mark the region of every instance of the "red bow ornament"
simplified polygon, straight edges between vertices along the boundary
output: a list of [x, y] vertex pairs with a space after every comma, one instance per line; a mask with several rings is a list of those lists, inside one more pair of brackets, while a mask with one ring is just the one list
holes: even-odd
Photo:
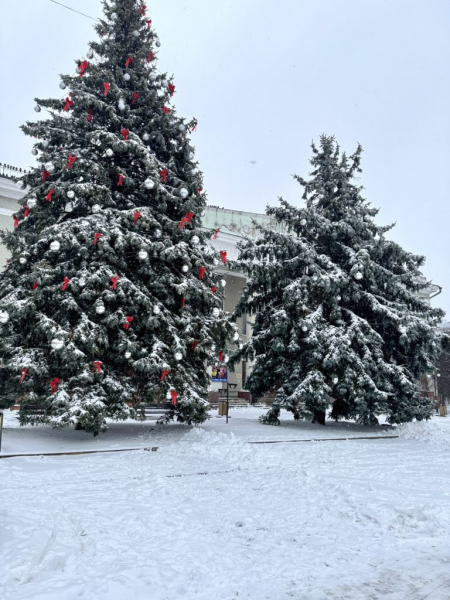
[[224, 355], [223, 349], [221, 352], [220, 350], [219, 357], [219, 362], [222, 363], [223, 361], [223, 353]]
[[97, 232], [96, 234], [95, 232], [93, 243], [95, 245], [97, 245], [97, 243], [102, 236], [103, 238], [103, 234]]
[[220, 228], [219, 228], [217, 229], [216, 229], [212, 237], [212, 239], [215, 239], [213, 240], [217, 239], [218, 235], [219, 231], [220, 233]]
[[160, 171], [160, 174], [161, 182], [167, 182], [168, 170], [165, 168], [164, 170]]
[[125, 64], [125, 68], [128, 68], [130, 66], [131, 62], [133, 62], [134, 59], [133, 58], [129, 56], [126, 61]]
[[67, 276], [66, 278], [65, 276], [64, 281], [62, 288], [62, 291], [65, 291], [70, 281], [70, 280]]
[[42, 174], [42, 182], [45, 182], [47, 178], [51, 177], [50, 176], [50, 174], [45, 168]]
[[38, 285], [38, 282], [34, 282], [33, 286], [32, 287], [33, 290], [37, 289]]
[[176, 86], [172, 84], [169, 84], [168, 87], [170, 95], [171, 96], [173, 96], [176, 88]]
[[74, 105], [73, 100], [72, 100], [68, 97], [67, 96], [63, 110], [63, 111], [67, 111]]
[[82, 77], [84, 74], [89, 65], [88, 61], [84, 60], [79, 66], [80, 77]]
[[114, 290], [118, 289], [117, 288], [117, 282], [119, 281], [119, 277], [117, 276], [113, 276], [112, 278], [111, 276], [112, 288]]
[[127, 141], [129, 136], [129, 130], [127, 129], [122, 129], [121, 132], [121, 134], [124, 140]]
[[186, 212], [185, 216], [187, 220], [188, 225], [194, 216], [194, 213], [192, 212]]
[[106, 97], [109, 91], [110, 87], [110, 83], [106, 82], [103, 83], [104, 91], [104, 96]]
[[220, 251], [220, 253], [221, 259], [223, 264], [226, 264], [227, 260], [227, 252], [225, 251]]
[[147, 8], [145, 4], [144, 4], [138, 9], [137, 13], [141, 15], [145, 15], [146, 11], [146, 7]]
[[126, 317], [126, 321], [123, 325], [123, 328], [126, 330], [128, 330], [130, 326], [130, 324], [134, 321], [134, 317], [130, 316], [128, 316]]
[[122, 174], [119, 174], [118, 178], [118, 182], [117, 184], [118, 186], [122, 186], [123, 185], [123, 181], [124, 177]]
[[50, 381], [51, 390], [52, 388], [52, 393], [56, 393], [58, 388], [58, 386], [61, 382], [61, 380], [57, 377]]
[[178, 394], [175, 390], [171, 390], [172, 405], [175, 406], [177, 405], [177, 400]]
[[204, 267], [200, 267], [199, 277], [202, 281], [203, 280], [206, 272], [206, 268]]
[[68, 160], [68, 169], [72, 168], [71, 167], [77, 159], [77, 157], [75, 156], [69, 155]]
[[146, 20], [147, 25], [148, 29], [150, 29], [152, 22], [151, 18], [150, 20]]
[[27, 374], [27, 370], [25, 367], [22, 371], [21, 379], [20, 380], [20, 384], [22, 384]]
[[91, 371], [94, 372], [101, 373], [101, 367], [103, 363], [100, 361], [93, 361], [94, 367], [95, 368]]
[[137, 222], [141, 216], [141, 213], [138, 211], [134, 211], [133, 215], [134, 219], [134, 223], [136, 226]]
[[87, 118], [88, 122], [92, 122], [93, 118], [93, 109], [89, 109], [88, 112], [88, 116]]
[[183, 311], [185, 309], [186, 299], [184, 296], [182, 299], [182, 307]]
[[198, 341], [196, 340], [194, 340], [192, 346], [192, 350], [195, 350], [198, 344]]
[[24, 218], [27, 218], [30, 213], [30, 211], [29, 207], [25, 205], [24, 208]]
[[134, 91], [132, 98], [131, 104], [134, 105], [137, 100], [139, 97], [140, 96], [139, 93], [135, 92]]
[[147, 62], [150, 63], [154, 58], [154, 54], [151, 50], [148, 54], [147, 58]]
[[170, 370], [166, 370], [168, 369], [164, 370], [162, 371], [164, 372], [162, 372], [160, 380], [163, 381], [164, 381], [165, 377], [170, 373]]
[[181, 219], [178, 227], [180, 228], [178, 229], [183, 229], [184, 225], [188, 223], [188, 219], [186, 217], [182, 217], [182, 219]]
[[19, 225], [19, 221], [17, 216], [15, 215], [13, 215], [14, 228], [18, 226]]
[[52, 188], [48, 193], [46, 197], [46, 200], [50, 202], [52, 201], [52, 196], [55, 191], [55, 188]]
[[163, 112], [167, 115], [168, 115], [170, 111], [168, 107], [164, 106], [163, 108]]

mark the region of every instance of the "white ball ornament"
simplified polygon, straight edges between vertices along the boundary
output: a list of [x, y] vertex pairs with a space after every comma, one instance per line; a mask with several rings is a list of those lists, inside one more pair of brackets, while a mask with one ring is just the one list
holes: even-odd
[[67, 197], [70, 199], [74, 199], [75, 197], [75, 192], [73, 190], [69, 190], [67, 193]]
[[129, 73], [125, 73], [124, 76], [124, 80], [126, 81], [130, 81], [131, 77]]
[[27, 259], [25, 257], [21, 257], [20, 256], [19, 261], [21, 264], [25, 264], [27, 263]]
[[31, 152], [33, 156], [37, 156], [38, 154], [38, 150], [35, 148], [34, 147], [31, 151]]
[[41, 108], [37, 103], [34, 108], [35, 112], [37, 112], [37, 113], [41, 112]]
[[363, 274], [361, 272], [357, 272], [354, 277], [355, 277], [356, 280], [361, 280], [363, 278]]
[[119, 98], [118, 102], [118, 106], [119, 110], [124, 111], [126, 107], [125, 100], [123, 98]]
[[0, 311], [0, 324], [6, 324], [9, 320], [9, 314], [5, 311]]
[[305, 325], [304, 324], [301, 328], [303, 332], [304, 332], [308, 331], [308, 327]]
[[177, 351], [174, 355], [175, 360], [180, 361], [181, 361], [183, 357], [181, 352]]
[[33, 208], [37, 205], [37, 201], [36, 198], [29, 198], [27, 202], [27, 206], [31, 209]]
[[215, 307], [214, 307], [212, 311], [212, 313], [213, 317], [217, 318], [218, 316], [219, 318], [220, 312], [219, 308]]
[[47, 148], [49, 146], [49, 142], [48, 140], [44, 140], [41, 142], [43, 147]]
[[240, 340], [239, 339], [239, 333], [237, 332], [235, 332], [233, 336], [233, 340], [236, 341]]
[[142, 249], [141, 249], [138, 254], [138, 256], [140, 260], [144, 260], [147, 259], [148, 255], [148, 252], [146, 250]]
[[144, 133], [143, 136], [142, 135], [144, 141], [148, 141], [150, 138], [149, 134], [148, 133]]
[[113, 150], [109, 148], [110, 149], [107, 149], [105, 153], [107, 157], [113, 157], [114, 155], [114, 154]]
[[338, 377], [334, 377], [333, 379], [333, 383], [336, 384], [337, 384], [339, 380]]
[[100, 212], [101, 210], [101, 206], [98, 204], [94, 204], [92, 207], [92, 212], [96, 214]]
[[56, 252], [60, 250], [61, 246], [60, 242], [55, 240], [56, 241], [51, 242], [50, 246], [50, 250], [54, 252]]
[[189, 191], [185, 188], [183, 188], [185, 187], [181, 188], [179, 192], [180, 196], [182, 199], [186, 199], [189, 195]]
[[227, 282], [226, 281], [225, 279], [221, 279], [220, 282], [221, 287], [225, 287]]
[[138, 30], [134, 30], [133, 32], [133, 36], [137, 38], [140, 35]]
[[104, 314], [105, 310], [105, 308], [104, 304], [100, 303], [102, 304], [97, 304], [95, 309], [97, 314]]
[[191, 243], [194, 245], [198, 245], [200, 241], [198, 236], [196, 235], [194, 235], [191, 239]]
[[158, 75], [159, 74], [155, 71], [157, 70], [153, 70], [149, 73], [149, 77], [151, 80], [155, 80]]
[[161, 311], [159, 307], [160, 306], [155, 305], [153, 308], [153, 312], [155, 315], [159, 315]]
[[54, 164], [52, 162], [48, 162], [44, 164], [46, 170], [50, 172], [54, 170]]
[[127, 351], [124, 355], [126, 359], [132, 358], [131, 357], [131, 352]]
[[172, 396], [171, 397], [171, 393], [169, 390], [166, 394], [166, 398], [167, 400], [171, 400]]
[[79, 287], [83, 288], [86, 284], [86, 280], [84, 278], [80, 278], [78, 282]]
[[64, 90], [66, 87], [66, 83], [65, 85], [64, 81], [61, 81], [59, 85], [60, 89]]
[[64, 346], [64, 342], [63, 340], [58, 338], [54, 338], [51, 342], [51, 347], [55, 350], [61, 350]]
[[74, 204], [71, 202], [67, 202], [65, 205], [64, 210], [66, 213], [69, 213], [73, 212], [74, 208]]
[[144, 181], [144, 185], [146, 189], [153, 189], [155, 186], [155, 184], [153, 180], [149, 178], [148, 178]]
[[184, 132], [186, 130], [186, 126], [184, 124], [180, 124], [178, 127], [178, 128], [180, 132]]
[[306, 225], [306, 221], [305, 219], [301, 219], [300, 223], [303, 227], [304, 226]]
[[182, 268], [182, 272], [187, 273], [189, 269], [188, 265], [183, 265]]

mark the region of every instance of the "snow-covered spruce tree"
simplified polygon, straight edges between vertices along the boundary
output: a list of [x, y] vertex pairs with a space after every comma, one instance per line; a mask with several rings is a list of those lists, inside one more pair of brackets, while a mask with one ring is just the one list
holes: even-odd
[[444, 313], [432, 308], [414, 294], [426, 284], [419, 270], [425, 259], [405, 251], [397, 244], [384, 238], [390, 227], [380, 227], [373, 221], [378, 212], [363, 197], [354, 177], [360, 172], [361, 147], [350, 157], [342, 155], [333, 137], [322, 136], [319, 149], [313, 144], [311, 180], [295, 177], [304, 188], [305, 208], [297, 209], [281, 199], [279, 208], [267, 208], [267, 214], [274, 218], [275, 228], [260, 228], [261, 239], [242, 245], [239, 265], [249, 276], [247, 287], [236, 309], [236, 317], [245, 312], [255, 315], [253, 337], [231, 360], [255, 358], [256, 362], [246, 385], [256, 399], [269, 391], [275, 392], [275, 402], [262, 422], [277, 423], [281, 407], [291, 411], [296, 419], [312, 418], [324, 425], [326, 409], [332, 399], [332, 418], [353, 418], [364, 424], [376, 423], [376, 416], [386, 412], [391, 424], [429, 418], [429, 402], [419, 396], [417, 383], [420, 375], [430, 370], [439, 345], [436, 326]]
[[30, 187], [21, 209], [14, 215], [15, 231], [2, 234], [12, 256], [0, 280], [0, 356], [3, 362], [0, 396], [3, 407], [20, 401], [20, 422], [46, 422], [58, 427], [72, 424], [96, 434], [105, 427], [105, 418], [123, 419], [136, 414], [132, 408], [144, 402], [172, 400], [170, 416], [188, 424], [202, 422], [206, 417], [208, 376], [205, 368], [224, 347], [234, 328], [221, 313], [222, 295], [213, 270], [219, 260], [207, 245], [200, 218], [205, 205], [201, 177], [188, 135], [197, 124], [178, 117], [171, 102], [175, 87], [171, 78], [156, 69], [156, 52], [160, 44], [144, 5], [136, 0], [104, 1], [104, 19], [95, 27], [101, 39], [90, 44], [86, 57], [78, 61], [76, 75], [62, 76], [63, 99], [37, 100], [36, 111], [46, 108], [50, 118], [23, 126], [24, 133], [37, 138], [33, 151], [39, 162], [21, 181]]

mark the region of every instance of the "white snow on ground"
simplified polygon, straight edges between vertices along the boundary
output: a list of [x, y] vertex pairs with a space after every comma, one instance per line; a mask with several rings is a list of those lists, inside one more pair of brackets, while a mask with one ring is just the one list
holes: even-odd
[[[246, 409], [241, 413], [234, 411], [227, 430], [223, 419], [212, 419], [205, 427], [191, 430], [177, 426], [151, 430], [149, 425], [135, 423], [135, 430], [126, 423], [109, 438], [109, 444], [134, 447], [139, 439], [144, 446], [158, 445], [159, 450], [66, 457], [24, 457], [0, 460], [2, 518], [0, 522], [0, 598], [4, 600], [236, 600], [379, 600], [448, 600], [450, 596], [450, 464], [447, 447], [427, 442], [450, 432], [450, 419], [433, 419], [425, 442], [420, 438], [421, 424], [413, 438], [250, 445], [248, 439], [308, 439], [363, 434], [353, 425], [319, 427], [285, 420], [280, 427], [261, 426], [256, 420], [261, 411]], [[28, 432], [37, 445], [40, 430], [48, 448], [76, 446], [60, 433], [42, 427], [4, 430], [4, 446], [13, 445], [14, 434]], [[361, 429], [370, 435], [386, 433], [384, 429]]]

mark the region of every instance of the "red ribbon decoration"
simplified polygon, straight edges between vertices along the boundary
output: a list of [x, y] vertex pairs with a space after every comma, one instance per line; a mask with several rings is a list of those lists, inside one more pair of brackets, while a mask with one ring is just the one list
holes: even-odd
[[199, 187], [198, 190], [197, 190], [200, 195], [203, 190], [203, 188], [201, 187]]
[[93, 109], [88, 109], [88, 116], [87, 118], [88, 122], [91, 122], [93, 118]]
[[52, 201], [52, 196], [55, 191], [55, 188], [52, 188], [49, 192], [46, 197], [46, 200], [50, 202]]
[[50, 174], [45, 168], [42, 174], [42, 182], [45, 182], [47, 178], [51, 177], [50, 176]]
[[14, 227], [14, 228], [18, 226], [19, 225], [19, 221], [17, 216], [15, 215], [13, 215]]
[[28, 206], [25, 205], [24, 208], [24, 217], [26, 218], [30, 214], [30, 210]]
[[126, 61], [125, 64], [125, 68], [128, 68], [130, 66], [131, 62], [133, 62], [134, 59], [133, 58], [129, 56]]
[[33, 290], [37, 289], [38, 285], [38, 282], [34, 282], [33, 286], [32, 287]]
[[67, 277], [64, 278], [64, 283], [62, 287], [62, 291], [65, 291], [70, 281], [71, 280]]
[[22, 375], [20, 380], [20, 384], [22, 384], [27, 374], [27, 370], [25, 367], [22, 371]]
[[141, 213], [138, 211], [134, 211], [133, 215], [134, 219], [134, 224], [136, 225], [138, 220], [141, 216]]
[[217, 288], [214, 286], [210, 288], [213, 293], [217, 291]]
[[192, 346], [192, 350], [195, 350], [198, 344], [198, 341], [196, 340], [194, 340]]
[[188, 223], [188, 225], [194, 216], [194, 213], [192, 212], [186, 212], [185, 216], [187, 220]]
[[167, 115], [168, 115], [170, 111], [168, 107], [164, 106], [163, 108], [163, 112]]
[[121, 132], [121, 134], [124, 140], [127, 141], [129, 136], [129, 129], [122, 129]]
[[72, 107], [74, 103], [73, 102], [68, 96], [66, 99], [66, 101], [63, 110], [64, 111], [68, 111], [70, 107]]
[[175, 390], [171, 390], [172, 404], [174, 406], [178, 405], [177, 404], [177, 400], [178, 394]]
[[150, 20], [146, 20], [146, 21], [148, 28], [149, 29], [150, 29], [152, 22], [151, 18]]
[[119, 174], [118, 181], [117, 185], [120, 186], [124, 185], [123, 184], [123, 182], [124, 176], [122, 174]]
[[226, 264], [227, 258], [227, 252], [225, 251], [220, 251], [220, 253], [221, 259], [223, 264]]
[[79, 66], [80, 73], [80, 77], [82, 77], [84, 74], [89, 65], [88, 61], [86, 60], [84, 60]]
[[165, 377], [170, 373], [170, 370], [163, 370], [163, 372], [162, 372], [160, 380], [163, 381], [164, 381]]
[[101, 373], [101, 367], [103, 363], [100, 361], [93, 361], [94, 367], [95, 368], [91, 371], [94, 372]]
[[217, 239], [218, 235], [219, 231], [220, 233], [220, 228], [219, 228], [217, 229], [216, 229], [212, 237], [212, 239], [215, 239], [213, 240]]
[[117, 276], [113, 276], [115, 277], [111, 277], [112, 287], [113, 290], [116, 290], [117, 288], [117, 282], [119, 281], [119, 277]]
[[140, 96], [139, 93], [135, 92], [134, 91], [132, 98], [131, 104], [134, 105], [136, 101], [139, 97]]
[[184, 225], [188, 223], [188, 219], [186, 217], [182, 217], [182, 219], [180, 221], [179, 226], [178, 224], [179, 229], [183, 229]]
[[154, 54], [151, 50], [148, 54], [147, 61], [149, 64], [154, 58]]
[[223, 353], [224, 355], [223, 349], [221, 352], [220, 350], [219, 357], [219, 362], [222, 363], [223, 361]]
[[184, 296], [182, 299], [182, 309], [184, 310], [186, 302], [186, 298]]
[[77, 159], [77, 157], [75, 156], [69, 155], [68, 160], [68, 169], [70, 169], [73, 164]]
[[56, 393], [58, 388], [58, 386], [61, 382], [61, 380], [57, 377], [50, 381], [51, 390], [52, 388], [52, 393]]
[[137, 14], [144, 15], [146, 11], [146, 7], [147, 8], [145, 4], [143, 4], [141, 8], [139, 8], [137, 12], [139, 13]]
[[173, 96], [176, 88], [176, 86], [172, 84], [169, 84], [168, 88], [169, 90], [170, 95]]
[[206, 268], [204, 267], [200, 267], [199, 277], [202, 281], [204, 278], [204, 276], [206, 272]]
[[165, 168], [164, 170], [160, 171], [160, 174], [161, 182], [167, 182], [168, 170]]
[[194, 123], [190, 130], [191, 132], [191, 133], [195, 131], [197, 127], [198, 123], [197, 121], [194, 121]]
[[110, 83], [106, 82], [103, 83], [104, 91], [104, 96], [106, 97], [109, 91], [110, 87]]
[[134, 320], [134, 317], [130, 316], [128, 316], [127, 318], [126, 316], [126, 321], [123, 325], [123, 328], [126, 330], [128, 330], [130, 326], [130, 322], [131, 324]]
[[102, 237], [103, 237], [103, 234], [99, 233], [95, 233], [94, 238], [93, 244], [96, 245], [97, 245], [98, 240]]

